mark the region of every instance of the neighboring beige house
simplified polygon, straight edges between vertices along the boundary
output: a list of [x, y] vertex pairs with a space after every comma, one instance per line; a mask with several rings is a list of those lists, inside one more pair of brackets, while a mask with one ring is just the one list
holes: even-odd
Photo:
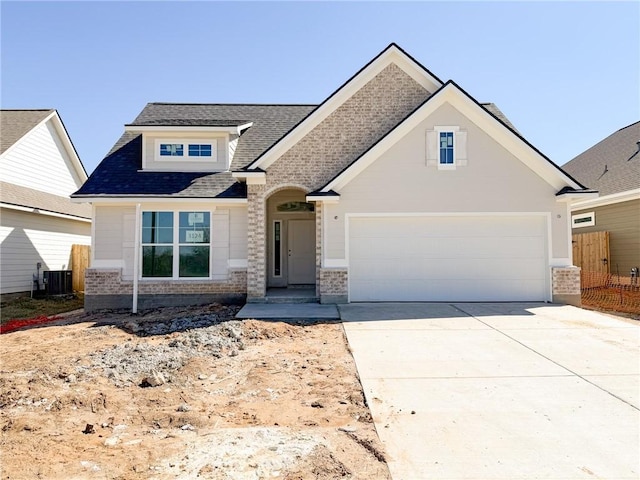
[[75, 204], [70, 201], [69, 195], [78, 189], [88, 177], [63, 124], [56, 110], [0, 110], [0, 294], [31, 292], [38, 262], [41, 264], [39, 282], [42, 287], [42, 271], [69, 269], [72, 244], [90, 245], [91, 236], [91, 206], [87, 204]]
[[324, 303], [375, 301], [535, 301], [580, 302], [579, 270], [571, 265], [570, 202], [595, 196], [527, 142], [492, 104], [480, 104], [452, 81], [443, 82], [393, 43], [319, 105], [148, 104], [73, 198], [94, 203], [93, 267], [87, 271], [86, 308], [151, 306], [228, 299], [267, 302], [311, 292], [311, 299]]
[[608, 231], [610, 252], [609, 269], [611, 273], [619, 273], [624, 276], [630, 276], [632, 268], [640, 269], [640, 122], [636, 122], [617, 131], [568, 162], [563, 167], [566, 171], [583, 184], [599, 191], [600, 197], [575, 203], [572, 208], [572, 228], [574, 234]]

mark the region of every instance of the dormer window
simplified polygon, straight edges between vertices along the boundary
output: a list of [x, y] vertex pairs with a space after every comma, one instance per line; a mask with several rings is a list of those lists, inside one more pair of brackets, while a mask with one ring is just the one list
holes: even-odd
[[162, 143], [160, 146], [160, 156], [183, 156], [184, 149], [183, 144], [177, 144]]
[[177, 160], [193, 162], [217, 162], [217, 139], [206, 140], [202, 139], [186, 140], [185, 141], [170, 139], [158, 139], [156, 142], [156, 161], [173, 161]]
[[198, 157], [212, 157], [212, 143], [206, 144], [189, 144], [188, 148], [189, 156]]

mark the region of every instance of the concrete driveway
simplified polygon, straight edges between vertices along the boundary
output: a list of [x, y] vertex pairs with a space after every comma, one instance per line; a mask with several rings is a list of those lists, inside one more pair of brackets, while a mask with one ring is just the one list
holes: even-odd
[[512, 304], [353, 304], [340, 306], [340, 313], [379, 435], [386, 448], [393, 480], [444, 479], [638, 479], [640, 475], [640, 329], [638, 323], [568, 306]]

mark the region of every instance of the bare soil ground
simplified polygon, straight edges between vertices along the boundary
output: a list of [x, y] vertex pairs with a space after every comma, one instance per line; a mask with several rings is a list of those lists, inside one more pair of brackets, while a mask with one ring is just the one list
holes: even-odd
[[247, 479], [390, 479], [388, 470], [340, 323], [299, 324], [232, 320], [238, 307], [211, 305], [203, 307], [159, 309], [134, 316], [124, 312], [73, 314], [58, 322], [2, 335], [2, 364], [0, 370], [0, 442], [2, 478], [7, 479]]

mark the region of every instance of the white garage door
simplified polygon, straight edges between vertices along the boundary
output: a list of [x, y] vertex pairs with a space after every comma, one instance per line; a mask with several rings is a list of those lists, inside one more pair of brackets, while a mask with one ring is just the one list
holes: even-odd
[[479, 216], [463, 217], [414, 216], [410, 217], [353, 217], [349, 219], [349, 301], [547, 301], [547, 232], [545, 216]]

